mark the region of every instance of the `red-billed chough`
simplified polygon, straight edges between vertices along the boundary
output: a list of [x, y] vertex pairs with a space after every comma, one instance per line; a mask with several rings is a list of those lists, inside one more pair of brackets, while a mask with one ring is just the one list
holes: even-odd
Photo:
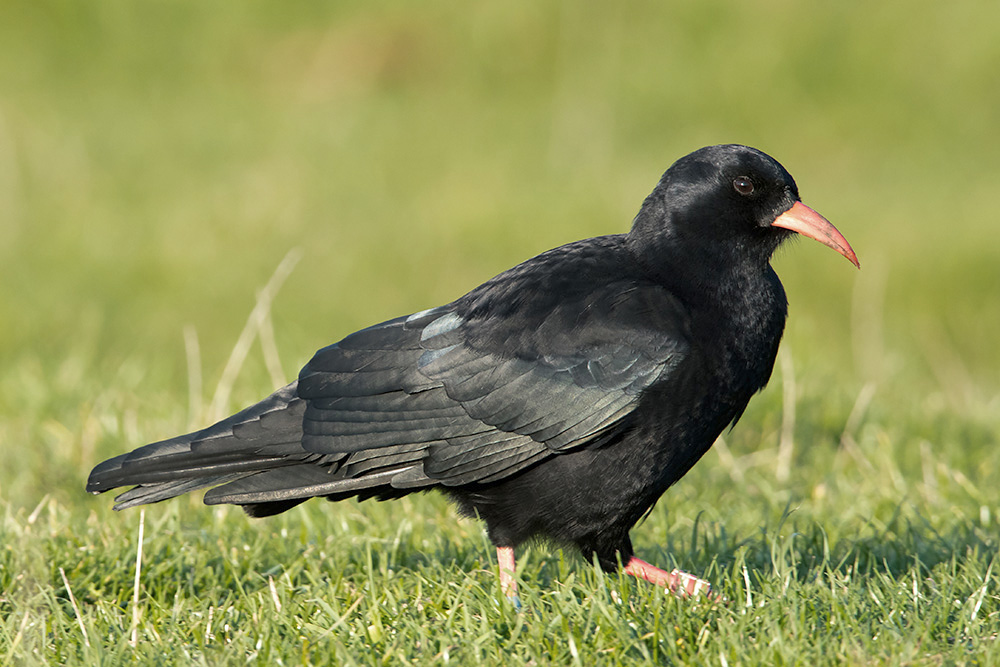
[[582, 240], [545, 252], [497, 276], [449, 304], [373, 325], [318, 351], [294, 381], [258, 403], [204, 430], [151, 444], [101, 463], [92, 471], [86, 489], [95, 493], [135, 484], [116, 499], [116, 510], [159, 501], [208, 486], [205, 504], [234, 503], [256, 518], [280, 513], [312, 497], [389, 499], [432, 488], [443, 489], [466, 515], [481, 517], [498, 552], [502, 590], [515, 597], [513, 548], [535, 536], [574, 546], [611, 572], [622, 562], [626, 572], [685, 594], [709, 591], [708, 583], [680, 571], [668, 573], [634, 557], [628, 531], [740, 415], [770, 376], [788, 310], [784, 290], [769, 261], [776, 248], [794, 232], [819, 240], [859, 265], [851, 246], [827, 220], [800, 202], [795, 181], [779, 163], [758, 150], [736, 144], [699, 149], [671, 166], [642, 205], [628, 233]]

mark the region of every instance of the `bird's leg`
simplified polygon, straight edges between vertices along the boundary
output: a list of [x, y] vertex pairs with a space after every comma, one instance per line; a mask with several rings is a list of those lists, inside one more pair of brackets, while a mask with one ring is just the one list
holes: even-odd
[[675, 569], [669, 573], [633, 556], [622, 570], [627, 574], [646, 580], [656, 585], [661, 586], [682, 597], [704, 595], [711, 600], [717, 600], [721, 597], [713, 593], [711, 583], [685, 572]]
[[501, 590], [506, 597], [511, 600], [517, 610], [521, 610], [521, 605], [517, 591], [517, 584], [515, 578], [516, 567], [513, 547], [497, 547], [497, 553], [499, 568]]

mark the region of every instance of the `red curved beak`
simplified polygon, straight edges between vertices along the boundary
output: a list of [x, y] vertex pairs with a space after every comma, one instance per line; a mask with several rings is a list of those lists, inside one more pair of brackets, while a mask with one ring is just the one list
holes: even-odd
[[791, 208], [780, 215], [773, 221], [772, 226], [785, 228], [816, 240], [833, 249], [845, 257], [859, 269], [860, 264], [854, 251], [844, 236], [824, 217], [801, 202], [796, 202]]

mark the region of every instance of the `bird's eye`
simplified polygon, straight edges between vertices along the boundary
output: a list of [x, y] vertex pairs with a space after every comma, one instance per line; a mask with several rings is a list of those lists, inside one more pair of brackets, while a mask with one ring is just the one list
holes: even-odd
[[734, 189], [740, 194], [746, 196], [752, 194], [754, 190], [754, 183], [747, 177], [741, 176], [734, 179], [733, 184]]

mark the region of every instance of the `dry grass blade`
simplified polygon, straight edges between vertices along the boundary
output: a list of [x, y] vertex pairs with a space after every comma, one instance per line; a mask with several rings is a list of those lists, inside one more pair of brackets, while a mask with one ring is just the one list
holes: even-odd
[[273, 300], [284, 281], [290, 274], [301, 257], [301, 251], [293, 248], [278, 265], [268, 282], [258, 294], [257, 301], [230, 355], [219, 382], [209, 410], [209, 420], [214, 422], [224, 417], [228, 411], [227, 407], [233, 384], [247, 357], [250, 347], [267, 319]]
[[847, 419], [840, 440], [842, 449], [846, 452], [862, 467], [868, 472], [872, 472], [876, 469], [857, 442], [854, 436], [860, 426], [869, 405], [875, 393], [876, 387], [876, 382], [869, 382], [862, 387]]
[[66, 590], [83, 638], [85, 646], [90, 647], [89, 639], [74, 595], [67, 577], [63, 568], [59, 566], [59, 571]]
[[283, 386], [286, 382], [284, 372], [281, 365], [275, 337], [273, 321], [268, 310], [260, 326], [259, 332], [259, 339], [264, 359], [265, 365], [271, 378], [272, 383], [276, 386]]
[[133, 648], [137, 646], [138, 625], [140, 616], [139, 599], [141, 572], [142, 553], [144, 534], [144, 528], [145, 508], [140, 510], [136, 557], [133, 597], [132, 620], [130, 638], [130, 644]]

